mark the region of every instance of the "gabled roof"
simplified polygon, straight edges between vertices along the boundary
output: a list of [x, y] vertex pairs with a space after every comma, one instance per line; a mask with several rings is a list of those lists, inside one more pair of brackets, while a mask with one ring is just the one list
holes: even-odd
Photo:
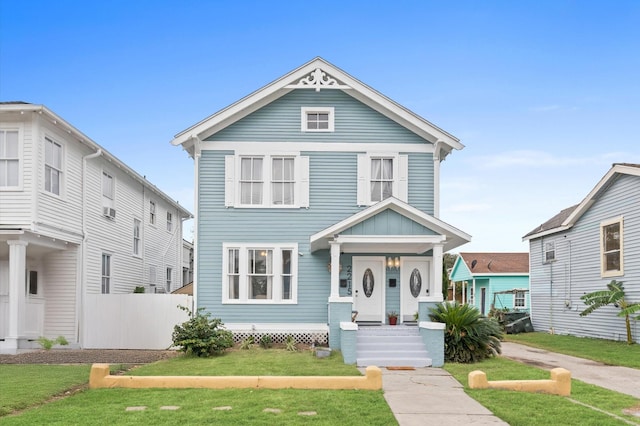
[[170, 197], [146, 179], [98, 144], [45, 106], [20, 101], [14, 102], [0, 102], [0, 113], [20, 113], [31, 112], [40, 114], [47, 118], [50, 122], [62, 129], [81, 143], [100, 154], [107, 161], [130, 176], [136, 181], [166, 201], [180, 212], [181, 217], [186, 218], [193, 218], [191, 212]]
[[[383, 251], [393, 252], [392, 244], [403, 245], [407, 253], [406, 247], [416, 247], [415, 253], [421, 253], [427, 250], [426, 246], [436, 243], [444, 243], [443, 251], [447, 251], [457, 247], [471, 240], [471, 236], [444, 222], [398, 199], [390, 197], [367, 208], [315, 234], [310, 237], [311, 252], [329, 248], [329, 241], [337, 239], [344, 241], [357, 240], [361, 242], [367, 240], [366, 244], [384, 244]], [[437, 233], [439, 235], [418, 235], [382, 236], [378, 235], [372, 236], [361, 236], [353, 237], [340, 235], [340, 233], [388, 209], [390, 209]], [[369, 247], [369, 251], [374, 250]]]
[[640, 176], [640, 164], [622, 163], [614, 163], [612, 167], [584, 199], [579, 204], [563, 210], [558, 214], [546, 222], [534, 229], [523, 237], [523, 241], [535, 239], [551, 234], [567, 230], [574, 226], [580, 218], [602, 195], [620, 175]]
[[318, 57], [227, 107], [217, 112], [176, 135], [171, 144], [180, 145], [193, 156], [194, 144], [210, 136], [295, 89], [316, 90], [341, 90], [415, 133], [431, 143], [437, 144], [441, 160], [454, 149], [460, 149], [464, 147], [458, 139], [378, 92], [321, 58]]
[[523, 252], [467, 252], [458, 254], [472, 275], [482, 274], [483, 275], [506, 274], [529, 274], [529, 253]]

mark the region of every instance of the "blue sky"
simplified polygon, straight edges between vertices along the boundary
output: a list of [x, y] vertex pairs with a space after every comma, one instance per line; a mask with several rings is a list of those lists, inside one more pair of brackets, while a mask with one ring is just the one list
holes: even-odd
[[169, 145], [172, 136], [319, 55], [323, 58], [454, 135], [467, 147], [448, 156], [441, 169], [441, 218], [473, 236], [472, 242], [455, 251], [528, 251], [520, 237], [564, 208], [580, 202], [615, 162], [640, 162], [640, 1], [329, 1], [309, 2], [263, 1], [82, 1], [0, 0], [0, 101], [16, 100], [44, 104], [187, 207], [193, 210], [193, 161], [179, 148]]

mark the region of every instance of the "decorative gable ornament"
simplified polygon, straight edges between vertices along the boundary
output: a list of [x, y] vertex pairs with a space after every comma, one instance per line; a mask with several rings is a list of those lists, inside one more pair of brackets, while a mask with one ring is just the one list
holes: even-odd
[[297, 84], [288, 85], [287, 88], [312, 88], [319, 92], [321, 88], [330, 89], [349, 89], [352, 87], [341, 84], [334, 78], [319, 68], [316, 68], [315, 70], [299, 80]]

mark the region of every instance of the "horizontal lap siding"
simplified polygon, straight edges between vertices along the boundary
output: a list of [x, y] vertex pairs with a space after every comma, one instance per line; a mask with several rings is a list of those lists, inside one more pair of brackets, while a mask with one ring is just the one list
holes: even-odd
[[[309, 195], [310, 207], [306, 209], [245, 209], [224, 207], [224, 155], [234, 155], [232, 151], [205, 151], [199, 160], [198, 241], [198, 306], [205, 307], [226, 322], [268, 322], [323, 323], [327, 321], [327, 301], [330, 291], [330, 277], [327, 267], [329, 260], [328, 249], [311, 254], [308, 247], [310, 236], [362, 210], [357, 204], [357, 152], [300, 152], [309, 158]], [[339, 90], [295, 90], [206, 139], [212, 141], [257, 142], [292, 142], [290, 151], [297, 151], [296, 142], [326, 142], [328, 147], [333, 143], [406, 143], [425, 144], [425, 140], [348, 95]], [[222, 269], [222, 245], [226, 242], [298, 243], [298, 303], [294, 305], [223, 305], [221, 290], [223, 284]], [[416, 207], [432, 213], [433, 207], [433, 163], [431, 154], [418, 154], [418, 158], [412, 161], [413, 153], [409, 155], [410, 166], [421, 169], [409, 172], [413, 179], [423, 179], [421, 183], [412, 183], [409, 198], [417, 203]], [[335, 107], [335, 132], [325, 133], [301, 132], [301, 107]], [[423, 229], [416, 229], [414, 224], [402, 223], [402, 232], [428, 233]]]
[[[612, 306], [602, 308], [585, 317], [580, 317], [579, 313], [586, 308], [580, 298], [583, 294], [606, 289], [606, 285], [613, 279], [624, 282], [628, 299], [634, 303], [640, 300], [640, 212], [637, 207], [640, 203], [640, 177], [622, 176], [614, 182], [578, 221], [573, 228], [566, 232], [531, 241], [530, 247], [531, 259], [531, 278], [532, 316], [534, 327], [540, 331], [552, 329], [557, 333], [620, 340], [624, 340], [626, 335], [624, 319], [616, 315], [620, 310]], [[603, 278], [600, 273], [600, 222], [620, 216], [624, 216], [624, 276]], [[542, 244], [548, 241], [556, 241], [556, 262], [542, 264]], [[636, 340], [640, 337], [640, 327], [636, 321], [632, 321], [633, 332]]]
[[71, 343], [77, 342], [77, 319], [76, 314], [77, 286], [76, 273], [78, 266], [77, 258], [79, 250], [76, 246], [72, 246], [68, 250], [56, 252], [46, 255], [43, 262], [44, 266], [42, 281], [43, 294], [46, 300], [45, 305], [44, 335], [48, 338], [55, 338], [62, 335]]
[[[529, 288], [529, 280], [527, 276], [495, 276], [490, 278], [489, 292], [488, 297], [490, 297], [489, 304], [492, 303], [494, 295], [497, 292], [518, 289], [525, 289]], [[505, 307], [514, 308], [514, 294], [497, 294], [495, 297], [496, 302], [495, 307], [499, 309]], [[530, 305], [530, 295], [525, 293], [525, 306], [518, 309], [528, 309]]]
[[409, 195], [408, 202], [411, 205], [431, 215], [434, 213], [434, 174], [433, 155], [430, 153], [411, 153], [409, 157], [408, 190]]

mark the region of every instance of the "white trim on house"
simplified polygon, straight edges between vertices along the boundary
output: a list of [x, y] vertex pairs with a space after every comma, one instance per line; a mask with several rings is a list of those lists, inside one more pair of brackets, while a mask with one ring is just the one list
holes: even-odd
[[[624, 275], [624, 216], [619, 216], [617, 217], [602, 221], [599, 226], [600, 248], [600, 266], [601, 276], [604, 278], [622, 276]], [[605, 245], [604, 247], [605, 241], [604, 228], [614, 224], [619, 224], [619, 249], [617, 250], [619, 253], [619, 270], [606, 270]]]
[[[304, 132], [320, 133], [335, 132], [335, 107], [301, 107], [301, 131]], [[321, 128], [317, 128], [313, 129], [308, 127], [309, 122], [308, 117], [309, 114], [328, 114], [327, 129]]]
[[[203, 140], [284, 95], [295, 89], [310, 89], [317, 90], [330, 88], [335, 89], [352, 89], [345, 92], [392, 120], [407, 128], [431, 143], [440, 143], [446, 145], [441, 160], [453, 149], [460, 149], [464, 147], [458, 139], [378, 92], [321, 58], [317, 57], [273, 82], [206, 118], [176, 135], [171, 142], [174, 145], [183, 145], [190, 155], [194, 155], [194, 144], [196, 140]], [[312, 81], [315, 76], [323, 73], [336, 82], [324, 84], [300, 84], [305, 79]]]
[[18, 181], [17, 185], [9, 186], [10, 185], [0, 186], [0, 191], [4, 192], [15, 191], [22, 191], [24, 178], [23, 179], [24, 161], [23, 128], [22, 123], [16, 124], [3, 123], [0, 131], [4, 133], [6, 139], [6, 133], [11, 132], [17, 132], [18, 154], [17, 158], [12, 158], [0, 156], [1, 160], [5, 161], [18, 160], [18, 166], [17, 175]]
[[[416, 144], [402, 143], [398, 144], [384, 143], [333, 143], [329, 144], [325, 142], [269, 142], [269, 147], [275, 152], [289, 152], [294, 144], [298, 152], [352, 152], [376, 154], [381, 153], [395, 152], [410, 153], [434, 153], [433, 145], [424, 144]], [[233, 151], [237, 154], [264, 152], [265, 148], [265, 143], [252, 141], [245, 142], [219, 141], [214, 142], [208, 141], [200, 141], [198, 145], [202, 150], [213, 151]]]
[[[398, 199], [391, 197], [365, 209], [315, 234], [310, 237], [310, 248], [312, 252], [322, 249], [329, 249], [329, 242], [341, 232], [369, 218], [374, 216], [384, 210], [390, 209], [428, 228], [441, 235], [445, 238], [443, 246], [444, 252], [457, 247], [471, 240], [471, 236], [440, 220], [427, 214], [420, 210]], [[411, 237], [405, 235], [401, 237], [405, 239]], [[385, 236], [375, 236], [379, 240]], [[341, 239], [347, 236], [340, 236]], [[424, 238], [429, 236], [425, 236], [420, 236]]]

